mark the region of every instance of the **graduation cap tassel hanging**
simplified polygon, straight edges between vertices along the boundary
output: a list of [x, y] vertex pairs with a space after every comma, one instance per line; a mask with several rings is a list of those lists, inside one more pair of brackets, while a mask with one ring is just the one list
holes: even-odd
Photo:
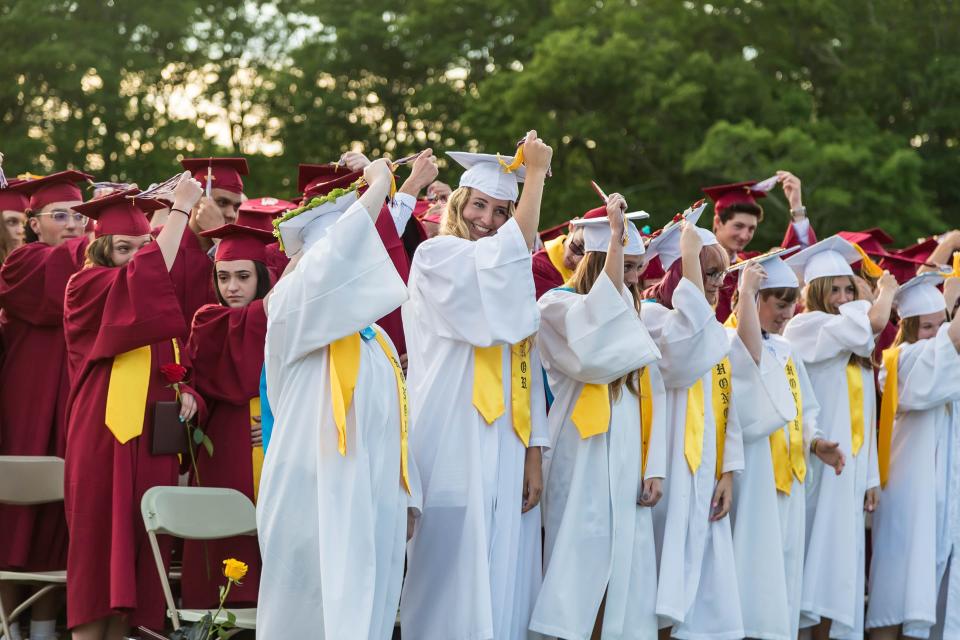
[[872, 278], [880, 278], [883, 274], [883, 269], [875, 262], [868, 255], [858, 244], [852, 243], [854, 248], [860, 255], [862, 259], [862, 266], [864, 274]]

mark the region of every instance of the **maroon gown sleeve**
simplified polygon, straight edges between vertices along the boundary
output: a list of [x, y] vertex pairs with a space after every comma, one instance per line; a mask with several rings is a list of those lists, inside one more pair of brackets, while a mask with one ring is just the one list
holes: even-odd
[[564, 282], [561, 274], [551, 262], [547, 253], [545, 250], [540, 250], [533, 255], [532, 260], [532, 267], [537, 299], [553, 288], [563, 286]]
[[181, 311], [185, 332], [181, 337], [186, 340], [186, 332], [196, 311], [205, 304], [215, 304], [217, 300], [213, 287], [213, 260], [202, 248], [196, 235], [189, 229], [184, 230], [176, 260], [170, 271], [170, 276]]
[[[397, 272], [406, 284], [408, 279], [410, 260], [407, 254], [403, 241], [397, 233], [396, 226], [388, 206], [385, 204], [381, 210], [375, 226], [383, 244]], [[406, 353], [405, 339], [399, 306], [381, 319], [377, 320], [377, 324], [387, 333], [401, 356]]]
[[128, 264], [118, 268], [106, 267], [89, 267], [75, 274], [67, 287], [64, 323], [68, 336], [74, 337], [68, 345], [71, 363], [109, 358], [133, 349], [182, 336], [186, 331], [175, 290], [158, 245], [154, 242], [141, 249]]
[[38, 326], [58, 326], [62, 324], [65, 292], [68, 280], [82, 266], [88, 238], [84, 237], [67, 241], [55, 247], [38, 242], [28, 243], [11, 253], [0, 268], [0, 305], [6, 313]]
[[[803, 244], [794, 227], [793, 222], [789, 222], [781, 245], [782, 248], [787, 248], [795, 246], [802, 246]], [[807, 231], [806, 246], [810, 246], [818, 242], [811, 222], [808, 226]]]
[[668, 309], [672, 309], [672, 299], [673, 293], [682, 278], [682, 260], [676, 260], [666, 272], [660, 281], [643, 291], [643, 298], [648, 299], [653, 299]]
[[263, 363], [267, 320], [262, 300], [257, 300], [242, 308], [231, 308], [218, 305], [207, 305], [198, 310], [194, 318], [187, 347], [193, 367], [193, 386], [206, 398], [239, 405], [247, 403], [250, 398], [258, 396], [260, 375]]

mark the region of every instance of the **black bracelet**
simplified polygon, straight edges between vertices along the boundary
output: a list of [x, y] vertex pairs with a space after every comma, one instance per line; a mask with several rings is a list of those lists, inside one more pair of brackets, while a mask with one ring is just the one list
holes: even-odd
[[173, 212], [178, 212], [183, 214], [187, 216], [188, 218], [191, 214], [181, 209], [171, 207], [170, 211]]

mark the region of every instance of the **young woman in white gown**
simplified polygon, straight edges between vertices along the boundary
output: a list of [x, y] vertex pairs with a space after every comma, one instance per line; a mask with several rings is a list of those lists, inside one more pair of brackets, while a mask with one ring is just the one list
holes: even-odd
[[[549, 446], [542, 373], [535, 338], [540, 323], [530, 257], [537, 233], [541, 196], [552, 150], [530, 131], [519, 151], [525, 164], [484, 154], [449, 154], [467, 168], [446, 206], [439, 235], [420, 245], [413, 259], [408, 284], [410, 299], [401, 307], [409, 358], [408, 378], [412, 416], [411, 450], [421, 472], [424, 506], [408, 548], [408, 567], [399, 609], [403, 637], [437, 640], [509, 640], [525, 638], [542, 573], [539, 497], [542, 488], [541, 447]], [[519, 178], [527, 181], [516, 207]]]

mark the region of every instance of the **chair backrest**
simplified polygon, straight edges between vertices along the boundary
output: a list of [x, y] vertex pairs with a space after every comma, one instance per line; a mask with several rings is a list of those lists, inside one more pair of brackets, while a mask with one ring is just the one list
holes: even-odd
[[0, 456], [0, 503], [19, 505], [30, 505], [56, 502], [64, 500], [64, 460], [58, 457], [46, 456]]
[[146, 492], [141, 500], [141, 511], [147, 531], [158, 534], [169, 534], [180, 538], [203, 540], [224, 538], [243, 535], [256, 535], [256, 510], [251, 501], [243, 494], [233, 489], [194, 487], [155, 486]]

